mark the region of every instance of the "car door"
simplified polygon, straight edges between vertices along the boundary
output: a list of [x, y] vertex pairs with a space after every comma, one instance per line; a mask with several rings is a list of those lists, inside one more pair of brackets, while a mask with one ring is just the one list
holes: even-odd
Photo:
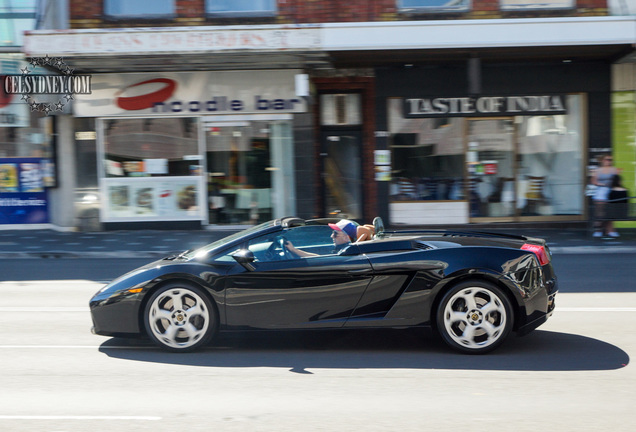
[[[247, 247], [254, 252], [256, 259], [252, 264], [253, 270], [249, 270], [238, 264], [231, 268], [226, 278], [226, 321], [229, 328], [319, 328], [343, 326], [363, 294], [372, 276], [371, 265], [366, 257], [358, 253], [358, 246], [352, 245], [343, 253], [338, 255], [329, 251], [325, 254], [304, 258], [289, 258], [284, 256], [274, 234], [251, 242]], [[318, 252], [333, 248], [329, 243], [330, 228], [323, 226], [293, 228], [283, 234], [297, 247]], [[317, 242], [301, 240], [314, 235], [324, 240]]]

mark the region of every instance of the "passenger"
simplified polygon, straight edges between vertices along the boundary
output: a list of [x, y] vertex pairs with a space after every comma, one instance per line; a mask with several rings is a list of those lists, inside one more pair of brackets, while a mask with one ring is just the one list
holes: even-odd
[[374, 225], [366, 224], [364, 225], [358, 225], [356, 229], [356, 242], [360, 242], [374, 239], [373, 238], [375, 233]]

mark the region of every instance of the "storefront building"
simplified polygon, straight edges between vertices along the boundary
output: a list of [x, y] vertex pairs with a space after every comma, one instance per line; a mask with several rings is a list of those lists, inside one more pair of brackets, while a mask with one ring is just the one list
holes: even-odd
[[[166, 228], [198, 228], [209, 225], [241, 226], [288, 215], [314, 215], [312, 186], [314, 168], [307, 163], [312, 158], [312, 134], [308, 76], [304, 71], [305, 64], [322, 54], [314, 54], [319, 39], [313, 28], [270, 28], [138, 29], [53, 32], [34, 32], [27, 37], [26, 51], [30, 57], [60, 56], [90, 78], [91, 92], [74, 95], [72, 116], [61, 116], [59, 129], [71, 133], [58, 144], [72, 154], [62, 161], [61, 173], [74, 172], [64, 189], [75, 194], [76, 225], [81, 229]], [[209, 54], [213, 44], [215, 53]]]
[[[636, 62], [636, 57], [632, 55], [625, 57], [623, 62], [612, 65], [612, 148], [610, 152], [614, 158], [614, 164], [621, 172], [622, 183], [628, 190], [629, 196], [636, 196]], [[632, 222], [617, 222], [615, 226], [634, 228], [636, 223]]]
[[30, 65], [24, 61], [24, 56], [21, 52], [22, 38], [22, 31], [35, 28], [36, 22], [36, 2], [18, 2], [9, 0], [0, 3], [0, 225], [12, 228], [24, 225], [40, 225], [50, 223], [50, 204], [48, 188], [55, 186], [53, 158], [53, 119], [31, 112], [19, 95], [8, 93], [4, 90], [4, 77], [21, 75], [21, 70], [30, 70]]
[[112, 74], [92, 75], [92, 94], [78, 96], [74, 106], [75, 117], [95, 117], [99, 188], [101, 199], [100, 222], [116, 226], [138, 222], [190, 222], [190, 226], [213, 224], [251, 224], [295, 213], [293, 115], [307, 111], [306, 100], [296, 95], [295, 83], [299, 70], [275, 70], [267, 71], [160, 72], [148, 74]]
[[301, 217], [344, 216], [366, 223], [379, 214], [390, 226], [521, 222], [586, 221], [585, 189], [590, 165], [597, 155], [612, 151], [612, 64], [629, 53], [636, 38], [632, 18], [591, 18], [479, 20], [344, 23], [295, 26], [103, 29], [33, 32], [26, 37], [26, 56], [61, 56], [79, 72], [91, 75], [92, 92], [75, 98], [72, 115], [58, 118], [58, 148], [74, 157], [59, 158], [59, 174], [76, 173], [74, 182], [61, 181], [63, 191], [90, 197], [93, 188], [99, 202], [86, 201], [98, 215], [94, 217], [105, 229], [141, 226], [188, 227], [253, 224], [261, 220], [295, 214]]
[[466, 64], [399, 68], [385, 68], [376, 70], [379, 96], [379, 127], [388, 131], [388, 144], [391, 151], [391, 180], [388, 190], [389, 216], [392, 223], [413, 225], [503, 222], [584, 220], [587, 211], [584, 194], [590, 149], [610, 143], [610, 66], [605, 63], [529, 62], [521, 64], [481, 64], [479, 82], [471, 84]]
[[[617, 94], [611, 65], [630, 61], [631, 46], [626, 43], [635, 36], [631, 18], [606, 17], [585, 19], [553, 18], [528, 20], [514, 19], [440, 22], [358, 23], [334, 25], [325, 40], [330, 46], [329, 56], [338, 68], [372, 67], [375, 84], [374, 156], [370, 159], [374, 171], [378, 202], [377, 211], [391, 226], [441, 226], [483, 223], [585, 223], [590, 215], [586, 187], [599, 156], [614, 152], [613, 143], [624, 139], [626, 151], [616, 156], [628, 180], [634, 171], [633, 135], [628, 126], [616, 127], [614, 116], [620, 107], [623, 119], [629, 117], [633, 104], [632, 93]], [[357, 50], [351, 49], [351, 38], [359, 43]]]
[[[15, 226], [26, 224], [46, 224], [50, 222], [49, 210], [50, 206], [48, 188], [55, 186], [55, 177], [53, 137], [53, 118], [29, 112], [28, 105], [20, 99], [20, 95], [10, 94], [0, 91], [0, 225]], [[28, 66], [21, 54], [0, 54], [0, 77], [19, 74], [19, 70]]]

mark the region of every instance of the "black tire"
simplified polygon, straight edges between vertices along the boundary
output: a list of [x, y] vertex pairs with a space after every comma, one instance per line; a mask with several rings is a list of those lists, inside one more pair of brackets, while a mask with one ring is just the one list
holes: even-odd
[[463, 353], [480, 354], [490, 352], [502, 344], [512, 329], [514, 318], [513, 308], [506, 294], [498, 287], [488, 282], [479, 280], [472, 280], [463, 282], [455, 286], [445, 293], [436, 312], [436, 328], [441, 337], [449, 346]]
[[152, 294], [144, 310], [144, 321], [146, 332], [153, 342], [163, 349], [174, 352], [189, 352], [208, 344], [216, 333], [218, 325], [218, 318], [216, 309], [209, 298], [201, 288], [193, 284], [182, 282], [172, 282], [160, 288]]

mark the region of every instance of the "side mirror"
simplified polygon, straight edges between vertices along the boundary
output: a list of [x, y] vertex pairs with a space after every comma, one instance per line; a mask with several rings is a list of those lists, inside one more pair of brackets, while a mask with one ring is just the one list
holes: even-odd
[[243, 266], [246, 270], [254, 272], [255, 268], [252, 264], [255, 259], [253, 252], [248, 249], [242, 249], [232, 255], [233, 259]]

